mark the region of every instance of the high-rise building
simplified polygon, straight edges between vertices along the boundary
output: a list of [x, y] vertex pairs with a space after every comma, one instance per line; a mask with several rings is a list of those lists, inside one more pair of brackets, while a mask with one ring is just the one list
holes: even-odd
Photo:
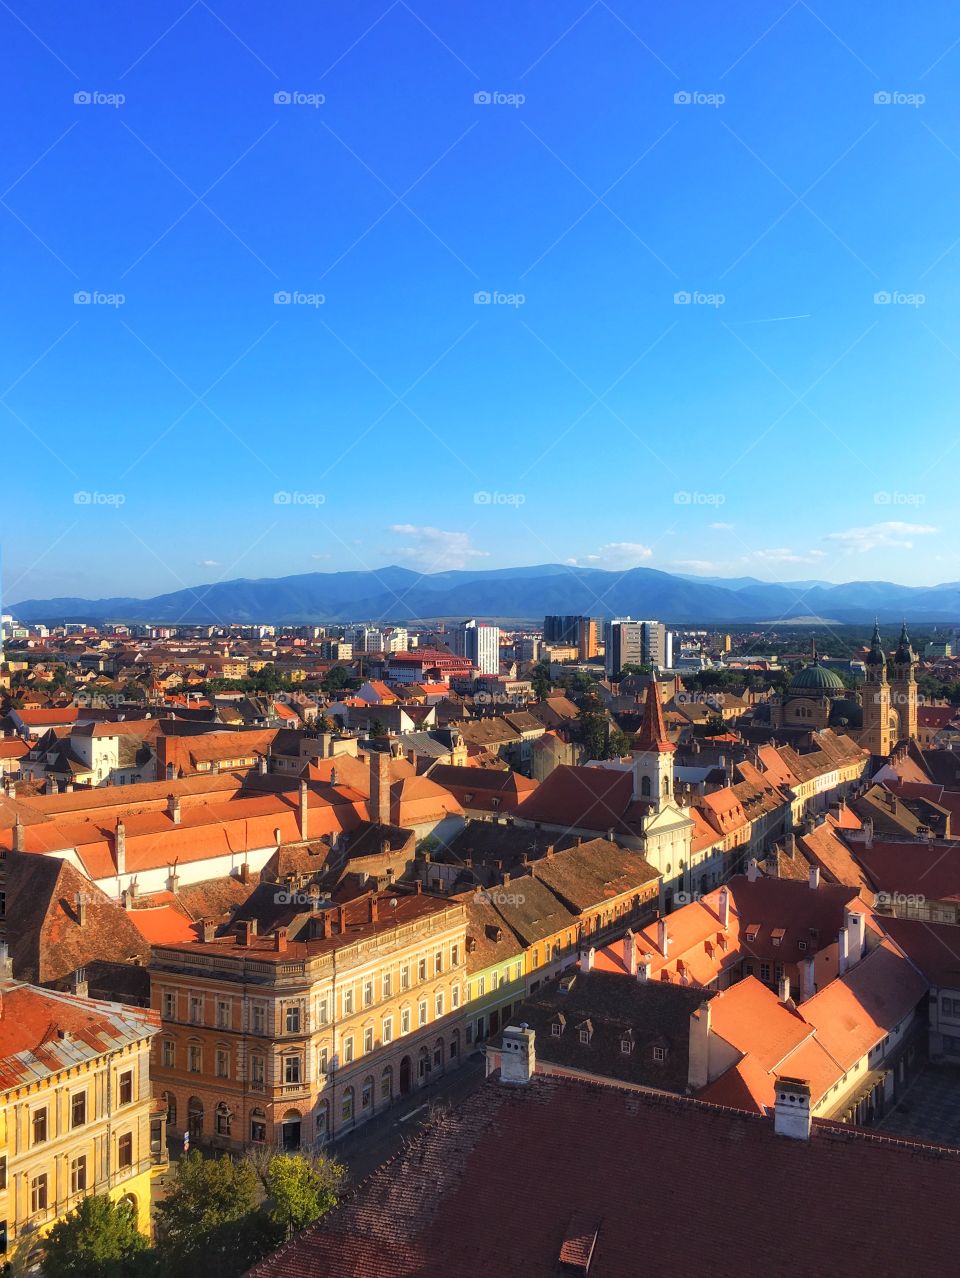
[[672, 632], [668, 632], [663, 623], [653, 620], [633, 620], [629, 618], [620, 618], [608, 622], [605, 627], [605, 671], [608, 677], [613, 677], [626, 666], [632, 664], [669, 668], [672, 663]]
[[499, 674], [500, 650], [500, 632], [499, 627], [469, 619], [450, 629], [449, 641], [455, 655], [467, 658], [483, 674]]
[[603, 620], [584, 616], [571, 616], [550, 615], [544, 617], [543, 639], [545, 645], [576, 647], [581, 660], [587, 660], [599, 654], [600, 636], [603, 632]]
[[358, 627], [354, 634], [354, 652], [380, 652], [384, 650], [384, 638], [383, 633], [380, 629], [365, 627]]

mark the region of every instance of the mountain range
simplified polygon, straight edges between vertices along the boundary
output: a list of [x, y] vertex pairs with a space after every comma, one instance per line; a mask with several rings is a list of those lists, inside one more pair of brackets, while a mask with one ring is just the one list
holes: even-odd
[[622, 572], [549, 564], [531, 567], [422, 573], [395, 564], [378, 570], [305, 574], [285, 577], [217, 582], [147, 598], [118, 597], [94, 600], [79, 598], [25, 599], [8, 607], [21, 622], [61, 623], [65, 621], [224, 624], [231, 623], [298, 624], [380, 620], [395, 623], [475, 616], [492, 620], [540, 622], [546, 614], [651, 617], [670, 623], [756, 623], [817, 618], [857, 625], [879, 621], [960, 622], [960, 582], [914, 588], [881, 581], [768, 583], [751, 578], [717, 579], [683, 576], [641, 567]]

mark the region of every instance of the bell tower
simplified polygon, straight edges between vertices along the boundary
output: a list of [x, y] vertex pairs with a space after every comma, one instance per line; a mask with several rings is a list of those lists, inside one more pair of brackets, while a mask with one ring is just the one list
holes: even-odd
[[862, 694], [863, 730], [861, 741], [874, 755], [886, 757], [890, 754], [893, 744], [890, 722], [891, 696], [886, 669], [886, 657], [882, 645], [878, 623], [876, 623], [869, 652], [865, 660], [866, 676]]
[[646, 690], [645, 711], [643, 725], [634, 738], [632, 746], [634, 782], [634, 798], [649, 800], [656, 811], [673, 802], [674, 760], [675, 745], [668, 740], [657, 681], [651, 677]]
[[917, 739], [917, 716], [918, 694], [916, 671], [918, 656], [912, 648], [905, 621], [904, 620], [896, 652], [893, 659], [894, 676], [891, 682], [891, 699], [893, 707], [898, 713], [900, 725], [900, 740]]

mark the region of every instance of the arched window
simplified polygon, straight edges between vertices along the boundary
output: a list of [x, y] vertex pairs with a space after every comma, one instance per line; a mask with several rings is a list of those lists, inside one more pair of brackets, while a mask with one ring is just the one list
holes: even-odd
[[228, 1107], [224, 1102], [220, 1102], [216, 1107], [215, 1116], [215, 1131], [218, 1136], [230, 1137], [231, 1132], [232, 1114]]
[[164, 1092], [163, 1097], [167, 1107], [167, 1123], [170, 1128], [175, 1128], [177, 1121], [177, 1103], [175, 1094], [171, 1092]]
[[354, 1088], [351, 1086], [346, 1088], [342, 1098], [341, 1111], [341, 1122], [348, 1123], [352, 1121], [354, 1116]]
[[435, 1068], [442, 1069], [444, 1062], [445, 1049], [444, 1048], [444, 1040], [440, 1037], [435, 1043], [433, 1055], [433, 1064]]
[[252, 1143], [265, 1143], [267, 1130], [265, 1110], [259, 1108], [255, 1108], [251, 1111], [250, 1124], [250, 1137]]
[[380, 1096], [381, 1100], [389, 1102], [392, 1098], [393, 1090], [393, 1073], [392, 1066], [388, 1066], [382, 1071], [380, 1083]]
[[191, 1097], [188, 1103], [188, 1128], [191, 1138], [197, 1138], [202, 1137], [203, 1133], [204, 1108], [201, 1100], [196, 1097]]
[[643, 776], [641, 780], [641, 795], [644, 797], [650, 797], [651, 793], [651, 782], [649, 776]]
[[365, 1111], [370, 1109], [373, 1105], [374, 1093], [374, 1079], [372, 1075], [368, 1075], [363, 1082], [361, 1090], [361, 1109]]
[[328, 1102], [324, 1100], [317, 1105], [316, 1112], [316, 1135], [318, 1140], [322, 1141], [326, 1139], [329, 1131], [329, 1106]]

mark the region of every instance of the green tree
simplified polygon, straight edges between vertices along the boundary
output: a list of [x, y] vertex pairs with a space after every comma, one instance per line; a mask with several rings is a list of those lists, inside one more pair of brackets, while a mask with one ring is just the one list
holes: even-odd
[[548, 666], [541, 662], [534, 668], [532, 676], [532, 687], [535, 697], [540, 701], [545, 700], [551, 690], [552, 684]]
[[138, 1231], [134, 1209], [125, 1202], [115, 1203], [106, 1194], [88, 1196], [81, 1200], [74, 1212], [55, 1225], [46, 1240], [43, 1267], [44, 1278], [132, 1278], [142, 1272], [141, 1264], [149, 1247], [148, 1240]]
[[580, 734], [588, 759], [601, 760], [609, 758], [609, 725], [607, 716], [596, 694], [585, 697], [579, 715]]
[[311, 1158], [301, 1154], [276, 1154], [270, 1160], [266, 1170], [265, 1185], [269, 1198], [271, 1218], [289, 1234], [299, 1231], [325, 1214], [334, 1206], [345, 1174], [344, 1166], [322, 1157]]
[[627, 734], [617, 727], [610, 731], [607, 744], [610, 758], [620, 758], [631, 752], [631, 741]]

